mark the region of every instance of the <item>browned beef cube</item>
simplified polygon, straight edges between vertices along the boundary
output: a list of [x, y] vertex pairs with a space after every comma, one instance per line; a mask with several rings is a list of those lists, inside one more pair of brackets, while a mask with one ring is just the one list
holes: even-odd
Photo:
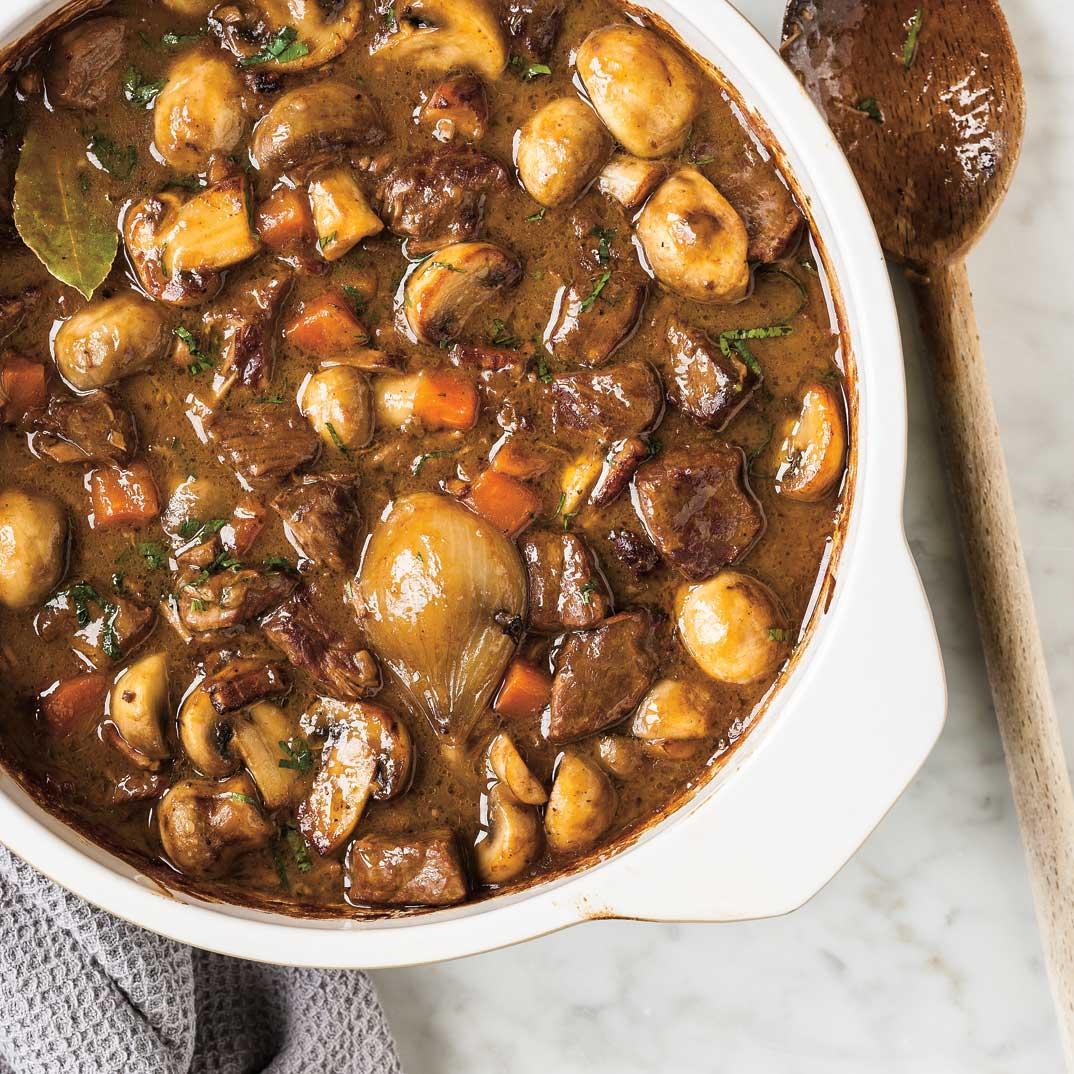
[[438, 906], [453, 904], [466, 898], [470, 888], [453, 831], [447, 827], [399, 836], [368, 835], [353, 842], [347, 856], [346, 869], [348, 898], [354, 903], [385, 906], [403, 906], [407, 905]]
[[636, 576], [642, 576], [652, 572], [659, 563], [659, 555], [650, 540], [630, 529], [616, 528], [609, 532], [608, 540], [617, 559]]
[[526, 67], [534, 63], [546, 63], [550, 59], [562, 26], [564, 6], [559, 0], [506, 0], [505, 20], [512, 44], [512, 54], [524, 61]]
[[797, 206], [790, 191], [770, 166], [763, 164], [745, 164], [717, 176], [717, 186], [745, 222], [749, 238], [748, 259], [752, 262], [768, 263], [777, 261], [791, 253], [799, 241], [804, 227], [804, 218]]
[[726, 356], [715, 342], [703, 331], [674, 320], [668, 325], [666, 337], [670, 346], [668, 394], [675, 405], [701, 422], [719, 431], [723, 429], [750, 397], [763, 378], [736, 355]]
[[287, 674], [282, 666], [268, 661], [237, 659], [227, 663], [204, 683], [204, 687], [215, 710], [222, 714], [243, 708], [258, 700], [286, 693], [290, 684]]
[[304, 556], [319, 564], [339, 570], [352, 568], [364, 531], [364, 527], [357, 500], [357, 480], [352, 476], [332, 474], [307, 476], [280, 492], [271, 503], [281, 517]]
[[533, 530], [524, 536], [520, 546], [528, 577], [530, 624], [534, 630], [554, 632], [564, 629], [590, 626], [604, 618], [610, 609], [610, 601], [605, 584], [596, 569], [590, 551], [581, 537], [573, 533]]
[[279, 312], [293, 285], [293, 278], [287, 274], [263, 279], [242, 294], [235, 304], [210, 322], [219, 328], [222, 338], [223, 357], [220, 369], [225, 377], [234, 374], [243, 386], [262, 389], [268, 386], [271, 379], [275, 354], [275, 328]]
[[549, 347], [557, 357], [594, 367], [603, 365], [634, 331], [641, 317], [648, 291], [648, 284], [640, 280], [621, 281], [615, 273], [609, 276], [602, 274], [569, 287], [562, 299], [558, 318], [549, 340]]
[[706, 447], [674, 449], [644, 464], [634, 476], [635, 503], [648, 533], [662, 555], [692, 582], [706, 579], [747, 552], [764, 530], [764, 516], [760, 505], [745, 482], [745, 456], [739, 448], [716, 440]]
[[80, 463], [125, 464], [133, 455], [138, 445], [134, 421], [130, 413], [105, 391], [95, 391], [83, 397], [53, 396], [45, 408], [27, 414], [25, 427], [32, 434], [35, 450], [58, 463]]
[[235, 469], [242, 477], [251, 482], [283, 478], [316, 459], [321, 449], [321, 440], [297, 410], [269, 404], [260, 404], [223, 413], [215, 417], [209, 427], [210, 436], [219, 448], [221, 461]]
[[556, 745], [571, 742], [608, 728], [627, 716], [641, 700], [655, 675], [656, 662], [647, 645], [652, 629], [651, 619], [644, 610], [620, 613], [591, 629], [570, 634], [558, 653], [551, 697], [547, 739]]
[[586, 433], [606, 441], [635, 436], [652, 427], [659, 417], [663, 406], [663, 394], [659, 376], [647, 362], [631, 361], [597, 372], [585, 371], [557, 376], [552, 383], [554, 429], [557, 434], [567, 431]]
[[82, 22], [60, 34], [53, 42], [46, 71], [46, 80], [50, 101], [73, 109], [92, 110], [119, 92], [118, 64], [123, 55], [126, 35], [124, 20], [114, 17], [99, 17]]
[[250, 568], [221, 570], [211, 574], [208, 569], [194, 574], [194, 568], [189, 568], [179, 575], [181, 580], [176, 596], [180, 618], [188, 629], [196, 633], [223, 630], [249, 622], [282, 603], [296, 587], [298, 578], [290, 573], [266, 571]]

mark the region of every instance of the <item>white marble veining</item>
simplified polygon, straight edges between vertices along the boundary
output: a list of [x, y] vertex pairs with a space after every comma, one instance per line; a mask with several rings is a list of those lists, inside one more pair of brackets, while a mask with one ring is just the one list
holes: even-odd
[[[619, 922], [590, 924], [513, 949], [438, 966], [375, 974], [410, 1074], [529, 1074], [539, 1072], [722, 1074], [1056, 1074], [1062, 1068], [1018, 834], [920, 368], [920, 345], [908, 294], [896, 279], [906, 340], [911, 402], [911, 456], [905, 515], [908, 534], [929, 593], [943, 645], [950, 687], [948, 727], [922, 773], [855, 858], [807, 907], [783, 919], [727, 926], [662, 926]], [[1028, 82], [1029, 123], [1023, 159], [1010, 200], [970, 263], [979, 318], [1069, 758], [1074, 758], [1074, 444], [1070, 250], [1074, 237], [1074, 27], [1056, 0], [1008, 0], [1007, 9]], [[773, 39], [783, 0], [740, 0], [740, 7]]]

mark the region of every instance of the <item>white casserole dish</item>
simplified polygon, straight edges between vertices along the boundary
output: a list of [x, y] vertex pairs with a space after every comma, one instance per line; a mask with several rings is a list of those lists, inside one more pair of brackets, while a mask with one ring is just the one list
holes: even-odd
[[[452, 958], [511, 944], [592, 918], [631, 918], [662, 921], [727, 921], [784, 914], [808, 900], [838, 871], [893, 804], [928, 754], [942, 727], [946, 701], [943, 669], [931, 615], [901, 527], [907, 431], [900, 336], [885, 262], [860, 192], [834, 138], [780, 57], [726, 0], [649, 0], [645, 7], [667, 21], [689, 46], [717, 66], [783, 154], [783, 164], [807, 207], [840, 294], [835, 299], [856, 369], [856, 464], [848, 473], [850, 515], [826, 610], [816, 613], [812, 635], [756, 728], [695, 795], [628, 846], [582, 871], [517, 892], [448, 910], [386, 920], [303, 920], [206, 901], [171, 892], [46, 814], [6, 772], [0, 771], [0, 838], [10, 849], [58, 883], [108, 911], [174, 939], [219, 952], [262, 961], [332, 967], [389, 967]], [[0, 14], [0, 47], [14, 42], [64, 4], [58, 0], [8, 0]]]

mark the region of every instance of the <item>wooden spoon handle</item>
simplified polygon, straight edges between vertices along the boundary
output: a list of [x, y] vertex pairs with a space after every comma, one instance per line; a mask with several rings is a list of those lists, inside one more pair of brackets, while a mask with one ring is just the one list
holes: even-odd
[[992, 399], [981, 349], [965, 264], [933, 269], [930, 279], [917, 285], [923, 328], [931, 343], [931, 368], [939, 427], [958, 515], [992, 693], [1026, 854], [1040, 930], [1069, 1071], [1074, 1071], [1074, 804], [1051, 692]]

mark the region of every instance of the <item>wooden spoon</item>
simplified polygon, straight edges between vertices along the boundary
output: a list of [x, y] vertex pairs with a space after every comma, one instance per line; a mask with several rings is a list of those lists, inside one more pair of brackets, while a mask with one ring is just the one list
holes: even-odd
[[783, 55], [826, 115], [855, 172], [886, 251], [907, 265], [917, 293], [924, 332], [931, 344], [933, 395], [958, 515], [994, 701], [1007, 761], [1069, 1071], [1074, 1071], [1074, 807], [1002, 450], [978, 335], [964, 259], [1004, 197], [1017, 161], [1024, 127], [1024, 88], [1014, 46], [997, 0], [789, 0], [783, 31]]

